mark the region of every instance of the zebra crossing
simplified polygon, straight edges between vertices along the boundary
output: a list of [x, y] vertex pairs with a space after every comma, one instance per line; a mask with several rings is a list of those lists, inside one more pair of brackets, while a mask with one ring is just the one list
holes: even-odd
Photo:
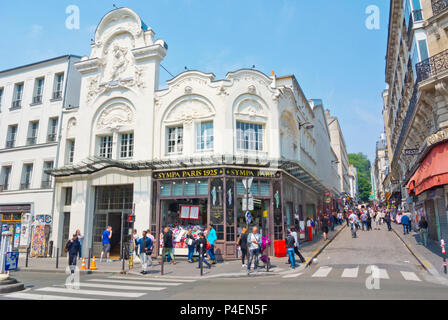
[[26, 291], [19, 292], [3, 295], [2, 298], [25, 300], [89, 300], [112, 299], [133, 299], [140, 298], [148, 294], [162, 292], [171, 288], [175, 288], [195, 282], [197, 280], [178, 278], [149, 278], [137, 277], [112, 276], [105, 278], [100, 278], [86, 279], [79, 283], [79, 288], [71, 288], [64, 285], [54, 285], [50, 287], [37, 288]]
[[[364, 275], [361, 267], [354, 267], [341, 269], [328, 266], [324, 266], [314, 270], [311, 274], [311, 278], [317, 279], [320, 278], [329, 278], [327, 277], [346, 279], [353, 279], [364, 278], [368, 275], [372, 275], [377, 278], [381, 280], [391, 280], [390, 272], [392, 272], [382, 268], [367, 266], [365, 269]], [[418, 276], [416, 272], [406, 271], [391, 271], [394, 272], [394, 277], [398, 277], [402, 280], [406, 281], [419, 282], [424, 281]], [[295, 273], [282, 276], [282, 278], [298, 278], [304, 275], [304, 271], [299, 273]]]

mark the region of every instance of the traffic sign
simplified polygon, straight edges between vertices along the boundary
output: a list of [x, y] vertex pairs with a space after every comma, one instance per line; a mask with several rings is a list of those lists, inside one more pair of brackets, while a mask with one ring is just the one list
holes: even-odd
[[418, 149], [405, 149], [404, 151], [405, 155], [411, 156], [412, 155], [416, 155], [420, 154], [420, 150]]

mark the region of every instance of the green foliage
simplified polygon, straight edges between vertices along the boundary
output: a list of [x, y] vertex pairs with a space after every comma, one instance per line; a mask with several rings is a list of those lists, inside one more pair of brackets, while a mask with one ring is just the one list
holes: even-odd
[[371, 164], [366, 155], [361, 153], [356, 154], [348, 154], [349, 163], [355, 166], [358, 172], [358, 181], [359, 197], [360, 201], [364, 202], [368, 202], [371, 192], [372, 187], [371, 182]]

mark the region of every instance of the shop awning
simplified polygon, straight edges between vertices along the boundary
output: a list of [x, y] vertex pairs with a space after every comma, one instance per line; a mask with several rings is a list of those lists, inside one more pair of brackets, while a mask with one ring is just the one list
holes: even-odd
[[415, 195], [419, 195], [425, 191], [437, 186], [448, 184], [448, 141], [433, 148], [423, 161], [418, 169], [407, 185], [409, 192], [415, 192]]

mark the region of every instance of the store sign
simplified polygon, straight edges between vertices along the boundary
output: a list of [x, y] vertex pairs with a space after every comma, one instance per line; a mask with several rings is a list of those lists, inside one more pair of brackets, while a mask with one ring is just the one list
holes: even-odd
[[418, 149], [407, 149], [405, 150], [404, 151], [405, 155], [412, 156], [412, 155], [416, 155], [420, 154], [420, 150]]
[[226, 175], [236, 177], [250, 177], [271, 178], [280, 178], [281, 174], [277, 171], [267, 170], [262, 170], [242, 169], [226, 169]]
[[26, 205], [22, 206], [0, 206], [0, 213], [26, 213], [30, 212], [31, 208], [31, 206], [29, 205]]
[[159, 179], [163, 180], [172, 179], [187, 178], [191, 178], [210, 177], [219, 176], [223, 174], [223, 169], [220, 169], [217, 168], [213, 169], [207, 169], [185, 170], [172, 171], [162, 172], [157, 172], [153, 174], [154, 179]]

